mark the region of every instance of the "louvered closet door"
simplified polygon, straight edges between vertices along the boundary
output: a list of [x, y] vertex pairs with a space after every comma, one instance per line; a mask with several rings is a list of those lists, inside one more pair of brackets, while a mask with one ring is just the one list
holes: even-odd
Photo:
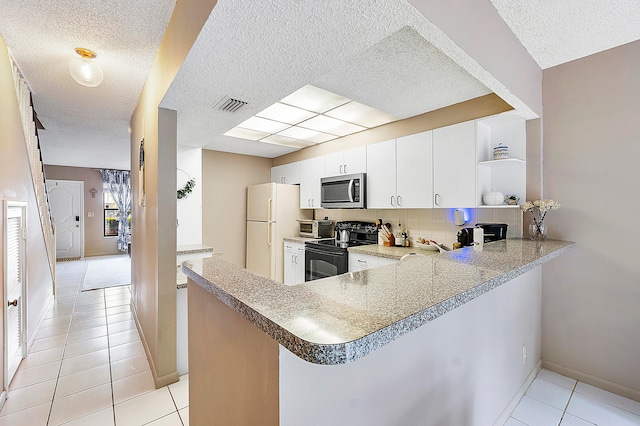
[[21, 361], [23, 353], [23, 336], [21, 335], [23, 315], [22, 291], [24, 272], [24, 239], [22, 238], [23, 226], [22, 208], [11, 207], [7, 208], [6, 244], [6, 263], [7, 279], [6, 283], [7, 319], [7, 340], [8, 384], [12, 379]]

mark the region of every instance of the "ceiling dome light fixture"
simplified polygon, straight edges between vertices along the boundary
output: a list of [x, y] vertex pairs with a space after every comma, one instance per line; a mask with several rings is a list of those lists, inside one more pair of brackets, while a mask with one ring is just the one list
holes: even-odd
[[76, 48], [75, 52], [81, 56], [70, 61], [69, 68], [70, 73], [74, 80], [81, 85], [88, 87], [95, 87], [101, 84], [103, 80], [103, 72], [99, 65], [92, 60], [97, 56], [95, 52], [85, 48]]

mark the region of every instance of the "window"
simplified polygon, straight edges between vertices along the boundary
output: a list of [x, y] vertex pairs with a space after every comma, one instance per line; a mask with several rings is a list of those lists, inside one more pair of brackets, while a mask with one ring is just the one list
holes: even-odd
[[[103, 183], [103, 200], [104, 222], [104, 237], [118, 236], [118, 228], [120, 215], [121, 213], [110, 191], [109, 183]], [[128, 220], [130, 225], [130, 214]]]

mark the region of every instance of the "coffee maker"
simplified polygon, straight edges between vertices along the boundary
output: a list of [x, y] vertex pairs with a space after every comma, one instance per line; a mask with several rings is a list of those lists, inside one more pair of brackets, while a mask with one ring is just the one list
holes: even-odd
[[[506, 239], [507, 230], [508, 224], [500, 223], [477, 223], [475, 226], [483, 228], [484, 236], [484, 243], [505, 239]], [[473, 228], [463, 228], [457, 233], [458, 242], [463, 246], [470, 246], [474, 244], [473, 235]]]

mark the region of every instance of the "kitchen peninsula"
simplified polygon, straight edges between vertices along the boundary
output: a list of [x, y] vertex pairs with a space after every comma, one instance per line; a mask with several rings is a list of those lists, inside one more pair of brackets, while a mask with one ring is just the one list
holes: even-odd
[[318, 425], [342, 423], [359, 424], [493, 424], [540, 366], [541, 265], [574, 246], [566, 241], [535, 242], [521, 239], [509, 239], [486, 244], [482, 250], [468, 248], [287, 287], [215, 258], [182, 264], [188, 278], [189, 316], [190, 414], [191, 424], [221, 424]]

